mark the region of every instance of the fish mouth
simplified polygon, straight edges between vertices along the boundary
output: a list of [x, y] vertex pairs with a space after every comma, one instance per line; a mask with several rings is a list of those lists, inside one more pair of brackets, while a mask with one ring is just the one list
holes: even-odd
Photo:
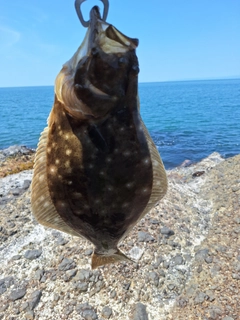
[[129, 75], [133, 73], [137, 76], [139, 71], [138, 62], [135, 51], [138, 45], [138, 39], [128, 37], [122, 33], [112, 25], [102, 20], [99, 8], [95, 6], [91, 9], [89, 25], [86, 35], [80, 47], [71, 59], [65, 63], [56, 80], [55, 85], [55, 91], [57, 99], [64, 104], [66, 111], [73, 117], [82, 118], [86, 119], [90, 117], [98, 118], [107, 114], [120, 99], [124, 98], [128, 85]]

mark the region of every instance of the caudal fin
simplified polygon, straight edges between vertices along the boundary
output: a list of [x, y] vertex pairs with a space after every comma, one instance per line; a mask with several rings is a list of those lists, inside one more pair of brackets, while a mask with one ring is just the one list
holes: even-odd
[[117, 252], [111, 255], [107, 255], [95, 253], [95, 252], [93, 253], [92, 258], [91, 265], [92, 269], [96, 269], [97, 267], [102, 266], [108, 264], [115, 263], [121, 261], [129, 261], [134, 262], [119, 250], [117, 248]]

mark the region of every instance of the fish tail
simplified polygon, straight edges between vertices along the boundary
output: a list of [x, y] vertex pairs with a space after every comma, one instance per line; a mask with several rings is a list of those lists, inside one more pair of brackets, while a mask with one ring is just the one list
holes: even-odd
[[101, 254], [94, 252], [92, 256], [91, 265], [92, 269], [96, 269], [98, 267], [108, 264], [115, 263], [121, 261], [128, 261], [135, 262], [129, 258], [123, 253], [119, 250], [117, 249], [116, 253], [109, 255]]

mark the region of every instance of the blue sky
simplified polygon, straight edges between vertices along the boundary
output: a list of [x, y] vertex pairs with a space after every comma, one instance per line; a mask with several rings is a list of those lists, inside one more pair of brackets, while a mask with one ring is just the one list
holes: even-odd
[[[140, 42], [137, 52], [140, 65], [139, 82], [165, 81], [235, 77], [240, 77], [240, 0], [234, 0], [134, 0], [110, 0], [110, 8], [107, 21], [129, 36], [138, 38]], [[64, 62], [69, 60], [80, 44], [86, 31], [81, 25], [74, 10], [74, 0], [14, 0], [10, 1], [0, 0], [0, 87], [47, 85], [53, 85], [56, 76]], [[87, 0], [82, 6], [85, 17], [88, 18], [90, 8], [97, 4], [102, 9], [102, 3], [97, 0]]]

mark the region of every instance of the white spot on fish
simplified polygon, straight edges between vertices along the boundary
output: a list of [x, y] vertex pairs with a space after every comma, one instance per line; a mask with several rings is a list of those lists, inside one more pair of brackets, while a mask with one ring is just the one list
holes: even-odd
[[129, 157], [131, 154], [132, 153], [128, 150], [127, 150], [123, 152], [123, 154], [125, 157]]
[[100, 171], [99, 174], [99, 175], [104, 176], [105, 175], [104, 171]]
[[52, 150], [49, 146], [47, 149], [47, 153], [51, 153]]
[[130, 189], [134, 186], [134, 182], [130, 182], [126, 184], [126, 188]]
[[130, 205], [128, 204], [130, 203], [126, 202], [122, 204], [122, 208], [126, 208]]
[[113, 187], [110, 185], [108, 186], [107, 187], [108, 191], [113, 191]]
[[71, 149], [67, 149], [66, 151], [66, 155], [69, 156], [71, 155], [72, 151]]
[[65, 167], [68, 168], [70, 167], [70, 161], [68, 159], [65, 163]]
[[68, 185], [72, 185], [73, 182], [72, 181], [68, 181]]
[[43, 207], [46, 208], [50, 205], [49, 201], [45, 201], [47, 202], [44, 202]]
[[58, 164], [56, 165], [60, 164], [60, 160], [58, 159], [56, 159], [55, 162], [55, 164]]
[[153, 162], [153, 166], [155, 167], [159, 166], [159, 162], [155, 160]]
[[143, 160], [144, 164], [148, 165], [150, 162], [150, 158], [146, 158]]
[[121, 132], [125, 131], [125, 127], [122, 127], [118, 130]]
[[50, 166], [49, 170], [51, 174], [55, 174], [57, 170], [57, 168], [56, 167], [52, 165], [53, 166]]
[[38, 178], [41, 183], [44, 179], [44, 175], [40, 175]]
[[69, 138], [69, 134], [65, 134], [64, 138], [66, 139], [64, 140], [68, 140]]
[[112, 162], [112, 158], [111, 157], [107, 157], [106, 160], [107, 164], [108, 163]]
[[63, 134], [62, 130], [61, 130], [57, 133], [61, 136], [63, 135]]
[[143, 190], [142, 188], [142, 193], [147, 194], [145, 193], [149, 192], [149, 189], [148, 188], [144, 188]]

